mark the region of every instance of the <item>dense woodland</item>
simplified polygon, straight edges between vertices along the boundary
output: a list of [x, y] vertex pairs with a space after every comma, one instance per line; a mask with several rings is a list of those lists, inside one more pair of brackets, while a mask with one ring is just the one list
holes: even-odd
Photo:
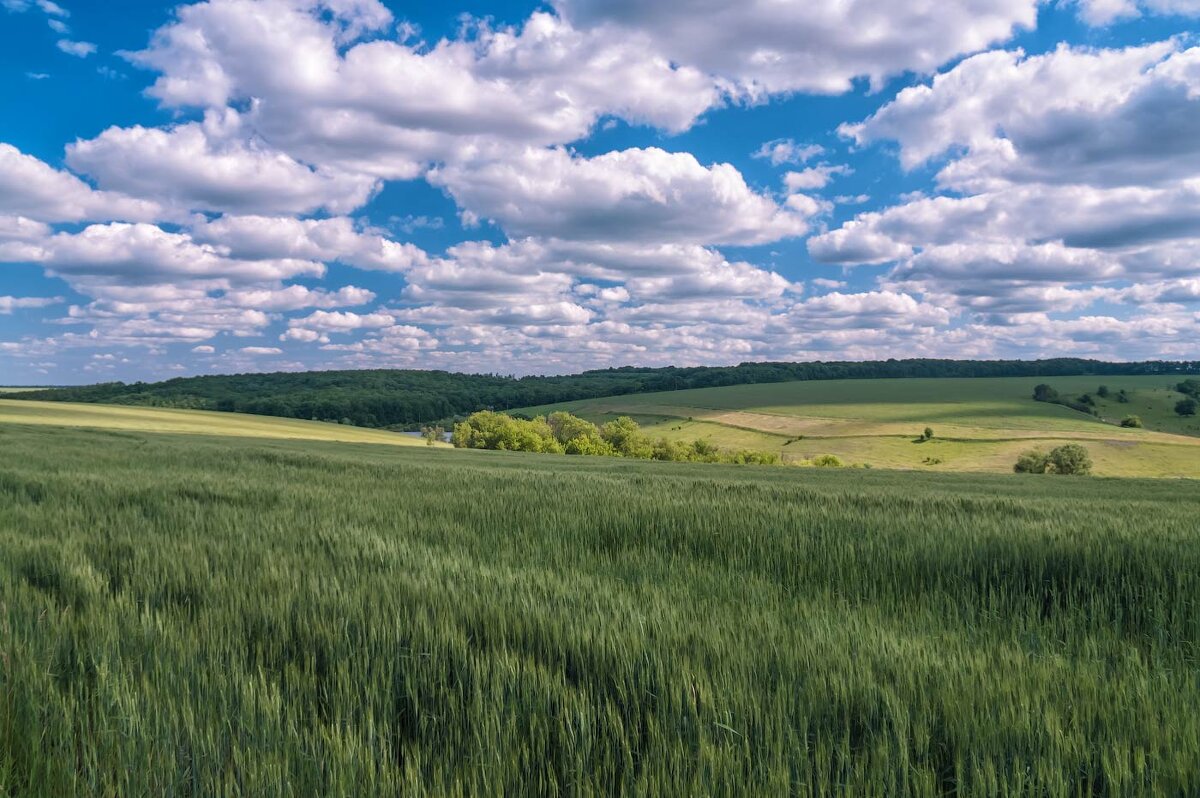
[[27, 392], [9, 398], [142, 405], [227, 411], [355, 424], [359, 426], [409, 428], [489, 409], [500, 410], [615, 395], [743, 384], [812, 380], [924, 377], [1029, 377], [1180, 374], [1200, 374], [1200, 361], [1117, 363], [1068, 358], [1033, 361], [989, 361], [920, 359], [859, 362], [749, 363], [726, 367], [660, 368], [626, 367], [587, 371], [576, 375], [516, 377], [408, 370], [368, 370], [224, 375], [178, 378], [156, 383], [110, 383]]

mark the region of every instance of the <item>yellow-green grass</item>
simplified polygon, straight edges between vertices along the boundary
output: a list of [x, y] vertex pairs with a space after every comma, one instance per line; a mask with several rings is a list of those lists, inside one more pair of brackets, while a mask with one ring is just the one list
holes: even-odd
[[[1200, 421], [1176, 418], [1172, 408], [1181, 395], [1173, 391], [1179, 377], [1103, 377], [844, 380], [745, 385], [603, 398], [520, 410], [530, 416], [564, 409], [599, 423], [619, 415], [632, 415], [653, 435], [686, 440], [703, 437], [724, 448], [752, 448], [779, 451], [786, 460], [802, 460], [821, 454], [835, 454], [847, 461], [876, 467], [952, 471], [1008, 471], [1022, 451], [1076, 442], [1086, 445], [1094, 458], [1096, 474], [1114, 476], [1200, 477], [1200, 437]], [[1109, 387], [1109, 399], [1096, 398], [1101, 420], [1062, 406], [1032, 401], [1033, 387], [1044, 381], [1064, 395], [1093, 394], [1101, 383]], [[1138, 414], [1147, 428], [1128, 429], [1117, 426], [1122, 416]], [[934, 428], [934, 441], [917, 442], [926, 426]], [[1131, 402], [1118, 404], [1115, 394], [1124, 388]]]
[[29, 424], [149, 432], [196, 434], [236, 437], [370, 443], [406, 446], [425, 445], [424, 440], [403, 434], [336, 424], [233, 413], [134, 406], [31, 401], [0, 400], [0, 424]]
[[0, 394], [9, 394], [26, 392], [38, 390], [43, 390], [43, 388], [36, 386], [0, 386]]

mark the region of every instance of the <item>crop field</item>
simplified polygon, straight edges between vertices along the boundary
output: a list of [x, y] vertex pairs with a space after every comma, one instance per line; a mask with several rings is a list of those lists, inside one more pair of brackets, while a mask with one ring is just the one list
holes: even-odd
[[310, 441], [216, 437], [1, 423], [0, 468], [0, 796], [310, 795], [1194, 795], [1200, 792], [1200, 486], [1194, 482], [695, 465]]
[[251, 415], [208, 411], [130, 406], [31, 401], [0, 400], [0, 424], [26, 424], [136, 431], [213, 435], [222, 436], [372, 443], [407, 446], [424, 445], [424, 441], [406, 435], [344, 425]]
[[[973, 471], [1008, 472], [1021, 452], [1037, 447], [1050, 448], [1069, 441], [1087, 445], [1100, 475], [1146, 477], [1200, 477], [1200, 419], [1176, 417], [1172, 408], [1181, 395], [1173, 391], [1179, 377], [1133, 377], [1077, 377], [848, 380], [757, 384], [611, 397], [520, 409], [529, 416], [563, 409], [597, 423], [630, 414], [651, 434], [688, 440], [703, 437], [723, 447], [777, 450], [789, 461], [830, 453], [848, 461], [877, 467], [952, 472]], [[1101, 419], [1062, 406], [1032, 401], [1034, 385], [1046, 381], [1063, 394], [1093, 393], [1101, 383], [1110, 388], [1110, 398], [1094, 397]], [[1130, 413], [1141, 416], [1145, 429], [1123, 429], [1117, 424]], [[934, 440], [917, 440], [927, 425], [935, 430]], [[1124, 388], [1131, 401], [1119, 404], [1114, 395]]]

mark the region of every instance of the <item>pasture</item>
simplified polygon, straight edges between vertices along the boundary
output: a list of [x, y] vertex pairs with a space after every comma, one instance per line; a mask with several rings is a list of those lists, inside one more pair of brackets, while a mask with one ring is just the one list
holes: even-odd
[[[723, 447], [775, 450], [791, 461], [831, 452], [848, 461], [880, 467], [948, 472], [1008, 472], [1020, 453], [1034, 447], [1050, 448], [1068, 441], [1087, 445], [1100, 475], [1144, 477], [1200, 477], [1200, 420], [1175, 417], [1172, 408], [1179, 395], [1172, 390], [1180, 377], [1088, 377], [841, 380], [756, 384], [610, 397], [519, 409], [520, 414], [537, 415], [563, 409], [597, 423], [630, 414], [651, 434], [690, 440], [702, 436]], [[1064, 394], [1094, 393], [1100, 383], [1110, 387], [1110, 399], [1096, 398], [1100, 419], [1057, 405], [1032, 401], [1033, 388], [1045, 381]], [[1118, 426], [1123, 415], [1140, 414], [1147, 428], [1127, 430]], [[936, 431], [933, 441], [917, 440], [927, 425]], [[1114, 395], [1124, 388], [1131, 402], [1120, 405]]]
[[1200, 485], [1183, 482], [695, 465], [310, 441], [96, 430], [0, 423], [0, 795], [890, 795], [1186, 795], [1200, 792], [1200, 576]]

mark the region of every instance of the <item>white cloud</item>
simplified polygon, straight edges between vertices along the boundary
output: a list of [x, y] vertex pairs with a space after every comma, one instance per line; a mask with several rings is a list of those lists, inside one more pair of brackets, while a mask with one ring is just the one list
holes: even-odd
[[102, 187], [187, 208], [238, 213], [304, 213], [323, 208], [335, 213], [348, 212], [366, 203], [378, 186], [375, 178], [307, 166], [257, 140], [242, 138], [236, 113], [210, 114], [203, 123], [189, 123], [166, 129], [137, 127], [108, 129], [95, 139], [78, 141], [67, 148], [67, 162], [73, 169], [96, 178]]
[[45, 222], [60, 222], [94, 220], [149, 220], [159, 217], [163, 211], [157, 204], [128, 197], [122, 194], [95, 190], [70, 173], [58, 170], [8, 144], [0, 143], [0, 214], [11, 214]]
[[376, 232], [359, 232], [353, 221], [344, 217], [302, 220], [286, 217], [244, 216], [224, 216], [214, 221], [193, 226], [191, 235], [197, 241], [224, 248], [234, 257], [255, 260], [278, 258], [287, 258], [320, 261], [337, 261], [363, 269], [401, 272], [428, 261], [428, 257], [421, 249], [410, 244], [396, 242]]
[[449, 164], [430, 173], [430, 181], [446, 187], [462, 208], [498, 223], [512, 235], [533, 235], [586, 241], [665, 242], [708, 244], [758, 244], [800, 235], [807, 231], [807, 215], [777, 205], [771, 197], [752, 191], [736, 168], [729, 164], [701, 165], [691, 153], [669, 153], [657, 148], [615, 151], [591, 158], [578, 157], [560, 148], [546, 150], [528, 149], [515, 158], [467, 166]]
[[81, 58], [85, 58], [97, 51], [96, 45], [90, 42], [61, 39], [56, 44], [59, 50], [70, 55]]
[[282, 354], [282, 350], [275, 347], [251, 346], [241, 347], [238, 351], [243, 354], [257, 356], [269, 356]]
[[0, 296], [0, 315], [8, 315], [19, 309], [29, 309], [42, 308], [62, 303], [63, 299], [59, 297], [24, 297]]
[[1090, 25], [1103, 26], [1118, 20], [1140, 16], [1144, 13], [1165, 15], [1200, 16], [1200, 3], [1196, 0], [1076, 0], [1081, 18]]
[[177, 21], [157, 31], [148, 49], [129, 56], [134, 62], [162, 73], [149, 92], [168, 106], [214, 108], [251, 100], [246, 123], [272, 145], [303, 161], [394, 179], [414, 178], [431, 162], [504, 145], [553, 145], [583, 138], [601, 116], [610, 114], [670, 130], [683, 130], [722, 96], [712, 79], [695, 69], [681, 68], [623, 38], [581, 33], [549, 13], [534, 13], [521, 29], [495, 29], [476, 23], [466, 38], [441, 41], [432, 46], [380, 38], [354, 42], [353, 34], [379, 31], [389, 18], [381, 5], [289, 0], [212, 0], [179, 8]]
[[811, 144], [800, 144], [789, 138], [772, 140], [762, 144], [751, 156], [757, 159], [769, 159], [772, 164], [776, 166], [787, 164], [801, 164], [826, 153], [825, 148], [819, 145]]
[[192, 348], [191, 351], [197, 354], [212, 354], [216, 351], [214, 346], [208, 345], [200, 345]]
[[852, 174], [853, 170], [848, 165], [836, 165], [822, 164], [798, 172], [794, 171], [787, 172], [784, 176], [784, 184], [789, 192], [796, 192], [814, 189], [824, 189], [835, 176]]
[[735, 81], [749, 95], [799, 91], [834, 94], [848, 91], [854, 78], [867, 76], [876, 87], [888, 76], [908, 71], [929, 72], [958, 55], [974, 52], [1009, 38], [1018, 27], [1032, 28], [1036, 24], [1037, 0], [976, 0], [970, 3], [893, 3], [871, 0], [835, 3], [747, 0], [738, 3], [707, 0], [675, 0], [669, 3], [613, 2], [609, 0], [556, 0], [555, 5], [577, 28], [613, 28], [612, 36], [623, 36], [674, 61]]
[[1136, 301], [1137, 293], [1119, 290], [1122, 283], [1187, 280], [1200, 266], [1195, 254], [1200, 243], [1200, 146], [1193, 131], [1200, 126], [1200, 49], [1183, 49], [1176, 40], [1116, 50], [1075, 49], [1065, 46], [1042, 56], [1026, 57], [1021, 52], [993, 52], [968, 59], [926, 85], [906, 89], [864, 123], [843, 128], [861, 144], [893, 139], [899, 142], [902, 163], [910, 167], [950, 154], [936, 181], [952, 196], [916, 196], [884, 211], [866, 213], [808, 242], [809, 252], [820, 261], [850, 265], [896, 262], [884, 284], [985, 315], [993, 323], [1013, 324], [1029, 313], [1075, 310], [1101, 300]]

